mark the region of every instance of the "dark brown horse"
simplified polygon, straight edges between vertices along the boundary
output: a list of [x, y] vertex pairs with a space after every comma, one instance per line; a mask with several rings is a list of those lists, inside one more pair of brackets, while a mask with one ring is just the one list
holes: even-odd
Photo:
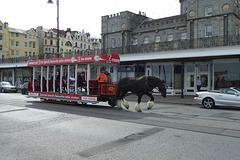
[[119, 81], [118, 86], [117, 94], [116, 95], [117, 101], [117, 105], [118, 109], [122, 109], [121, 102], [122, 100], [123, 102], [123, 104], [128, 110], [129, 106], [128, 102], [123, 98], [126, 97], [128, 92], [132, 92], [130, 93], [135, 94], [138, 96], [138, 102], [135, 107], [135, 110], [139, 112], [141, 112], [140, 104], [142, 96], [142, 95], [146, 94], [147, 95], [151, 98], [149, 102], [148, 100], [147, 107], [149, 109], [151, 109], [153, 107], [154, 103], [154, 98], [152, 94], [152, 92], [154, 88], [158, 89], [161, 94], [165, 99], [166, 97], [166, 86], [164, 82], [158, 78], [151, 76], [143, 76], [138, 78], [130, 77], [125, 78]]

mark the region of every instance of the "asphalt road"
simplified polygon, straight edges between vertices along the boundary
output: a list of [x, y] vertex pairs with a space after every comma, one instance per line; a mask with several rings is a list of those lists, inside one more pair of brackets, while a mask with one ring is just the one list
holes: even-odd
[[142, 113], [135, 112], [134, 107], [136, 102], [130, 102], [130, 110], [118, 110], [109, 106], [105, 103], [100, 103], [96, 105], [70, 105], [41, 102], [39, 99], [27, 98], [27, 96], [16, 93], [0, 93], [0, 160], [75, 160], [79, 159], [108, 160], [114, 159], [115, 160], [177, 160], [224, 160], [228, 159], [235, 160], [239, 160], [240, 154], [239, 150], [240, 146], [240, 109], [204, 109], [198, 105], [171, 104], [163, 103], [155, 103], [154, 109], [146, 110], [146, 103], [141, 103]]

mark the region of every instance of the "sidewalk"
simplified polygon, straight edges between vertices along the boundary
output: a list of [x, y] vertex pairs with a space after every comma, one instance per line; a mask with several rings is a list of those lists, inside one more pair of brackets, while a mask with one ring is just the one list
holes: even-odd
[[[165, 98], [161, 97], [163, 96], [158, 95], [154, 95], [155, 101], [155, 103], [167, 103], [178, 104], [182, 104], [195, 105], [196, 103], [194, 99], [194, 96], [192, 95], [184, 95], [184, 98], [181, 98], [181, 95], [169, 95]], [[130, 95], [126, 97], [126, 100], [131, 101], [137, 101], [138, 97], [135, 95]], [[146, 102], [150, 100], [151, 99], [147, 96], [145, 94], [142, 98], [142, 102]]]

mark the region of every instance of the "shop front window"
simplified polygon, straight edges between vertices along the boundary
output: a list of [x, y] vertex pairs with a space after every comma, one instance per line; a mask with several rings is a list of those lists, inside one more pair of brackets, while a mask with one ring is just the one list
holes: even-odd
[[165, 65], [153, 64], [152, 69], [152, 75], [155, 77], [157, 77], [161, 79], [162, 80], [166, 81], [166, 86], [167, 84], [168, 88], [172, 88], [173, 86], [172, 87], [173, 82], [172, 84], [173, 79], [172, 74], [173, 76], [172, 72], [173, 72], [172, 68], [173, 70], [173, 65]]
[[240, 62], [235, 62], [231, 63], [214, 63], [214, 89], [218, 89], [228, 87], [235, 87], [240, 88]]
[[126, 77], [134, 77], [135, 72], [134, 71], [134, 66], [119, 66], [118, 69], [118, 81]]

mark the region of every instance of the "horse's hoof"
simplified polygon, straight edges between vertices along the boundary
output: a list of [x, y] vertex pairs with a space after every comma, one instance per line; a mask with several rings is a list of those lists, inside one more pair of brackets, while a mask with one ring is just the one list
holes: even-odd
[[140, 106], [140, 104], [138, 102], [135, 106], [135, 110], [138, 112], [142, 112]]
[[119, 110], [123, 110], [123, 108], [116, 108]]
[[123, 102], [123, 106], [124, 105], [126, 109], [129, 109], [129, 104], [125, 99]]
[[153, 107], [154, 103], [154, 101], [148, 101], [147, 104], [147, 109], [149, 110]]

